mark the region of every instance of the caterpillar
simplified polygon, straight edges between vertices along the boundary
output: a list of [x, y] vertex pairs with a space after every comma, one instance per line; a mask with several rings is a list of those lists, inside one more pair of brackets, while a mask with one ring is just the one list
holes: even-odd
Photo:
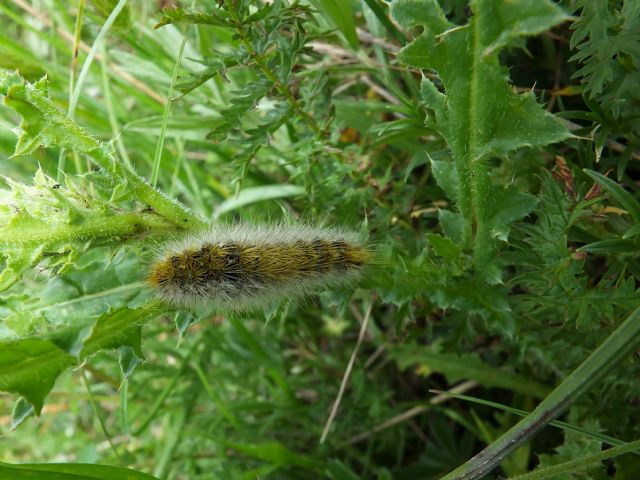
[[249, 310], [277, 303], [286, 298], [294, 298], [329, 287], [348, 283], [357, 279], [372, 258], [372, 253], [355, 233], [332, 228], [318, 228], [306, 225], [255, 225], [236, 224], [217, 226], [205, 232], [193, 234], [169, 246], [151, 265], [147, 278], [149, 283], [166, 302], [178, 307], [238, 311]]

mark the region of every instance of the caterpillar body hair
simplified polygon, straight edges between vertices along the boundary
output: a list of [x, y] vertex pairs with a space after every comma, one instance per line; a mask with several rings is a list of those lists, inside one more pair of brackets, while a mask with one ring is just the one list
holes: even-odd
[[178, 307], [239, 311], [269, 306], [287, 298], [297, 297], [333, 286], [350, 283], [360, 277], [364, 268], [371, 260], [372, 254], [358, 234], [334, 228], [319, 228], [306, 225], [290, 225], [286, 224], [264, 225], [235, 224], [216, 226], [210, 230], [194, 234], [169, 246], [152, 264], [147, 279], [165, 301]]

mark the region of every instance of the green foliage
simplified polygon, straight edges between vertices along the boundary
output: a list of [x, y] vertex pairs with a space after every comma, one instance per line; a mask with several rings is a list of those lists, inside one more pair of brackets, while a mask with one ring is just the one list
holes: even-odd
[[[587, 454], [592, 454], [600, 452], [602, 445], [598, 441], [566, 431], [564, 443], [556, 449], [555, 455], [541, 455], [538, 469], [553, 466], [571, 460], [578, 458]], [[595, 465], [592, 469], [586, 472], [589, 476], [595, 480], [606, 478], [603, 471], [602, 465]], [[599, 429], [596, 420], [586, 421], [583, 427], [596, 431]], [[570, 475], [568, 479], [574, 479], [579, 478], [585, 474], [581, 473], [578, 475]], [[571, 415], [570, 419], [572, 423], [576, 423], [576, 415]]]
[[2, 370], [0, 374], [0, 386], [3, 390], [21, 394], [32, 404], [37, 414], [41, 412], [44, 399], [53, 386], [58, 375], [65, 369], [74, 363], [72, 357], [53, 343], [49, 341], [35, 338], [31, 339], [27, 338], [13, 342], [5, 342], [0, 351], [0, 358], [2, 362]]
[[350, 2], [342, 2], [338, 0], [316, 0], [315, 3], [319, 11], [328, 17], [332, 21], [345, 37], [351, 48], [357, 49], [359, 43], [355, 27], [353, 11]]
[[574, 78], [579, 78], [584, 87], [584, 94], [591, 100], [596, 101], [599, 107], [596, 113], [608, 134], [614, 136], [623, 135], [638, 146], [640, 130], [640, 90], [637, 86], [640, 82], [640, 38], [638, 34], [640, 27], [640, 7], [637, 2], [622, 0], [609, 2], [573, 0], [571, 5], [580, 15], [572, 26], [574, 32], [571, 38], [571, 47], [577, 51], [570, 59], [579, 63], [580, 67], [574, 74]]
[[446, 93], [441, 93], [433, 82], [426, 77], [422, 83], [422, 97], [428, 110], [427, 125], [444, 137], [451, 150], [452, 163], [446, 178], [438, 177], [439, 168], [433, 169], [437, 181], [457, 206], [464, 220], [462, 241], [468, 249], [473, 245], [475, 266], [484, 271], [487, 279], [500, 282], [499, 268], [492, 263], [496, 240], [507, 241], [510, 224], [531, 212], [535, 205], [535, 199], [514, 189], [492, 185], [489, 158], [504, 156], [517, 148], [542, 146], [568, 138], [568, 132], [558, 121], [540, 108], [532, 94], [516, 94], [508, 83], [506, 69], [499, 64], [498, 53], [504, 48], [518, 44], [521, 37], [536, 34], [564, 21], [566, 17], [558, 7], [549, 2], [513, 2], [508, 5], [491, 1], [476, 1], [474, 14], [467, 25], [457, 27], [447, 19], [436, 1], [395, 1], [392, 11], [397, 20], [406, 27], [423, 26], [424, 32], [401, 51], [399, 58], [408, 65], [436, 70]]
[[400, 368], [405, 368], [410, 365], [417, 363], [421, 371], [432, 372], [438, 372], [444, 374], [450, 383], [455, 383], [461, 380], [470, 379], [475, 380], [486, 387], [498, 387], [543, 399], [550, 391], [547, 387], [521, 375], [493, 368], [474, 355], [466, 355], [461, 357], [451, 354], [438, 353], [436, 346], [427, 347], [408, 344], [391, 349], [391, 355], [398, 363]]
[[7, 478], [18, 478], [33, 480], [43, 480], [47, 479], [56, 480], [71, 480], [80, 478], [88, 480], [107, 480], [115, 478], [126, 480], [152, 480], [156, 478], [150, 475], [128, 469], [117, 467], [104, 465], [80, 464], [30, 464], [12, 465], [4, 463], [0, 463], [0, 476]]
[[[553, 1], [528, 0], [264, 1], [177, 2], [162, 11], [152, 2], [128, 2], [107, 34], [104, 24], [120, 1], [88, 1], [85, 8], [45, 1], [37, 16], [19, 2], [0, 5], [0, 367], [0, 426], [8, 440], [0, 466], [0, 478], [123, 478], [434, 479], [508, 475], [590, 474], [593, 478], [635, 478], [638, 444], [624, 441], [640, 436], [638, 362], [626, 355], [637, 347], [640, 217], [637, 139], [638, 8], [634, 2], [573, 2], [571, 18]], [[345, 227], [368, 235], [376, 256], [361, 282], [263, 312], [227, 316], [174, 310], [156, 300], [144, 281], [148, 263], [168, 242], [221, 221], [269, 222], [281, 219]], [[370, 304], [371, 313], [326, 442], [318, 444]], [[79, 84], [77, 78], [100, 31], [102, 41]], [[429, 391], [472, 388], [468, 395], [432, 396]], [[573, 413], [546, 430], [544, 426], [573, 403]], [[489, 443], [488, 451], [464, 463]]]

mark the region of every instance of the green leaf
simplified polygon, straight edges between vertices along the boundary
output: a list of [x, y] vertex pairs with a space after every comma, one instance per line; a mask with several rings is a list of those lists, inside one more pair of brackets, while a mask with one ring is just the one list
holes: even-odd
[[11, 420], [11, 430], [14, 430], [28, 418], [34, 413], [33, 405], [26, 401], [23, 397], [19, 397], [15, 404], [12, 411]]
[[360, 46], [354, 22], [354, 14], [351, 6], [351, 2], [347, 0], [317, 0], [312, 3], [317, 4], [319, 10], [326, 15], [345, 37], [352, 49], [356, 49]]
[[134, 349], [128, 346], [122, 346], [118, 348], [119, 354], [119, 363], [123, 380], [128, 379], [133, 373], [136, 367], [141, 363], [142, 363], [143, 357], [140, 357], [134, 350]]
[[18, 247], [10, 248], [4, 248], [0, 257], [4, 257], [5, 266], [0, 272], [0, 291], [5, 291], [19, 281], [33, 266], [37, 264], [43, 252], [44, 244], [34, 248], [22, 248]]
[[581, 13], [571, 27], [574, 31], [570, 43], [571, 49], [577, 52], [569, 60], [581, 62], [581, 67], [573, 74], [572, 78], [579, 78], [589, 99], [597, 100], [598, 109], [607, 117], [623, 120], [614, 128], [622, 129], [624, 134], [633, 138], [637, 131], [637, 119], [640, 112], [640, 92], [637, 86], [640, 81], [640, 65], [637, 61], [640, 43], [637, 33], [640, 26], [640, 4], [634, 1], [614, 2], [597, 2], [582, 0], [572, 2], [572, 6]]
[[162, 16], [159, 22], [153, 27], [157, 29], [169, 24], [183, 22], [195, 24], [209, 25], [223, 27], [232, 27], [233, 25], [222, 10], [216, 10], [208, 13], [204, 13], [191, 9], [184, 9], [175, 7], [173, 8], [164, 8], [162, 11]]
[[399, 60], [412, 66], [436, 70], [444, 87], [444, 94], [428, 79], [422, 80], [422, 99], [431, 113], [426, 123], [442, 135], [451, 150], [454, 162], [447, 168], [437, 168], [442, 173], [433, 172], [438, 182], [457, 205], [465, 220], [463, 240], [465, 248], [474, 248], [474, 264], [482, 271], [490, 271], [489, 277], [499, 278], [495, 265], [484, 268], [495, 261], [496, 239], [506, 239], [510, 223], [531, 211], [534, 205], [532, 198], [515, 198], [514, 194], [501, 192], [502, 187], [492, 185], [491, 169], [487, 161], [492, 157], [502, 157], [521, 147], [539, 147], [562, 140], [570, 136], [565, 126], [538, 104], [533, 93], [518, 94], [508, 81], [508, 70], [499, 63], [499, 51], [508, 46], [520, 46], [520, 38], [543, 32], [568, 18], [556, 4], [546, 0], [515, 0], [507, 3], [497, 0], [477, 0], [472, 3], [473, 13], [468, 24], [460, 26], [448, 21], [437, 0], [398, 0], [392, 4], [392, 14], [401, 25], [408, 28], [423, 26], [423, 32], [399, 52]]
[[214, 217], [218, 218], [225, 213], [236, 210], [242, 207], [256, 202], [294, 196], [299, 196], [305, 193], [304, 187], [293, 185], [265, 185], [267, 186], [253, 187], [241, 190], [239, 194], [226, 200], [217, 206], [214, 213]]
[[583, 246], [578, 249], [579, 251], [604, 255], [608, 254], [631, 253], [638, 253], [639, 249], [638, 243], [634, 240], [618, 239], [608, 239], [591, 243]]
[[460, 248], [449, 238], [434, 234], [427, 234], [427, 239], [435, 254], [445, 259], [445, 261], [450, 262], [457, 260], [460, 256], [461, 252]]
[[472, 480], [482, 478], [488, 473], [507, 455], [542, 429], [547, 424], [563, 412], [584, 393], [603, 378], [609, 371], [617, 366], [640, 345], [640, 308], [636, 308], [618, 328], [577, 368], [559, 385], [528, 415], [481, 452], [468, 461], [445, 476], [442, 480]]
[[99, 142], [85, 133], [77, 124], [67, 117], [63, 112], [52, 105], [48, 97], [48, 81], [46, 76], [34, 83], [27, 83], [15, 72], [0, 70], [0, 95], [4, 95], [4, 104], [13, 109], [23, 118], [20, 128], [20, 132], [14, 155], [27, 155], [33, 152], [41, 146], [48, 147], [58, 146], [66, 149], [90, 152], [101, 147]]
[[219, 76], [224, 79], [226, 79], [226, 70], [237, 65], [239, 60], [230, 56], [226, 57], [220, 53], [215, 58], [210, 58], [206, 59], [206, 62], [201, 62], [207, 67], [199, 71], [191, 74], [190, 74], [189, 78], [183, 80], [176, 84], [176, 89], [180, 91], [183, 96], [197, 88], [215, 76]]
[[389, 18], [387, 4], [382, 0], [365, 0], [365, 2], [374, 14], [378, 20], [385, 28], [388, 32], [391, 35], [398, 41], [402, 43], [407, 43], [407, 38]]
[[453, 354], [437, 352], [437, 347], [411, 344], [397, 346], [391, 349], [390, 354], [398, 363], [401, 369], [416, 364], [432, 371], [444, 374], [449, 382], [453, 383], [463, 380], [475, 380], [485, 387], [497, 387], [507, 389], [524, 394], [542, 398], [550, 392], [550, 388], [523, 375], [487, 365], [478, 357], [474, 355], [468, 355], [460, 356]]
[[42, 409], [44, 399], [53, 387], [56, 380], [60, 373], [70, 366], [76, 363], [76, 359], [48, 340], [38, 339], [25, 339], [12, 342], [6, 342], [0, 343], [0, 390], [20, 394], [33, 405], [35, 412], [39, 415]]
[[[555, 463], [549, 466], [541, 466], [532, 472], [522, 475], [511, 477], [514, 480], [531, 480], [554, 479], [560, 478], [581, 480], [587, 478], [597, 480], [611, 478], [606, 472], [606, 466], [602, 464], [603, 461], [612, 458], [637, 450], [640, 446], [640, 440], [636, 440], [603, 451], [596, 446], [587, 445], [574, 447], [575, 453], [569, 457], [574, 459], [560, 463]], [[634, 478], [628, 477], [622, 473], [622, 469], [616, 469], [616, 478]], [[578, 456], [579, 453], [585, 454], [589, 448], [594, 454]], [[633, 475], [638, 471], [635, 467]]]
[[68, 177], [63, 185], [57, 183], [38, 169], [31, 186], [3, 177], [4, 182], [10, 187], [0, 189], [0, 226], [2, 230], [0, 258], [4, 258], [4, 267], [0, 272], [0, 291], [6, 290], [18, 281], [44, 257], [59, 257], [74, 258], [89, 248], [89, 241], [120, 240], [123, 236], [134, 235], [150, 229], [170, 228], [170, 224], [152, 213], [124, 213], [110, 201], [113, 185], [105, 191], [96, 183], [91, 193]]
[[396, 19], [407, 28], [422, 24], [426, 31], [400, 51], [399, 57], [404, 63], [421, 68], [431, 68], [437, 71], [445, 86], [446, 96], [440, 95], [436, 106], [431, 101], [435, 88], [425, 88], [431, 81], [422, 82], [426, 102], [444, 116], [446, 112], [442, 108], [445, 104], [449, 106], [450, 124], [443, 127], [445, 137], [455, 154], [465, 145], [473, 148], [467, 155], [475, 160], [491, 155], [501, 155], [524, 146], [541, 146], [567, 138], [569, 134], [564, 126], [537, 103], [532, 93], [518, 95], [507, 81], [507, 70], [498, 63], [497, 51], [521, 37], [540, 33], [569, 18], [554, 4], [548, 1], [515, 0], [507, 3], [495, 0], [478, 0], [473, 3], [474, 14], [467, 25], [460, 27], [448, 22], [436, 0], [399, 0], [392, 5], [392, 12]]
[[630, 228], [623, 235], [623, 239], [626, 239], [634, 237], [640, 234], [640, 223], [639, 223]]
[[436, 181], [450, 199], [456, 201], [459, 197], [459, 179], [456, 170], [452, 166], [450, 161], [437, 161], [430, 158], [431, 168], [433, 174]]
[[298, 466], [311, 469], [316, 469], [322, 465], [311, 457], [294, 452], [279, 442], [268, 442], [249, 444], [243, 444], [231, 442], [226, 442], [227, 446], [236, 450], [250, 457], [263, 460], [280, 467], [289, 466]]
[[[570, 423], [555, 420], [548, 423], [550, 425], [568, 432], [578, 433], [583, 436], [594, 439], [607, 445], [614, 446], [620, 446], [625, 444], [625, 442], [596, 431], [586, 429]], [[462, 400], [476, 404], [487, 406], [495, 409], [522, 417], [526, 417], [530, 412], [514, 408], [506, 405], [483, 399], [466, 395], [453, 393], [449, 391], [430, 390], [431, 392], [448, 396], [457, 399]], [[640, 456], [640, 449], [635, 454]]]
[[[569, 431], [564, 431], [564, 443], [555, 449], [556, 453], [552, 455], [547, 454], [539, 456], [539, 463], [534, 472], [539, 472], [547, 468], [557, 466], [565, 462], [589, 455], [600, 453], [602, 450], [602, 443], [596, 439]], [[591, 431], [599, 432], [601, 429], [596, 419], [583, 422], [582, 427]], [[569, 413], [569, 421], [575, 424], [577, 420], [574, 409]], [[601, 465], [596, 464], [594, 469], [599, 470], [603, 469]], [[567, 480], [573, 480], [580, 477], [567, 476]], [[597, 471], [590, 471], [589, 474], [597, 477]]]
[[611, 179], [595, 171], [588, 169], [584, 169], [583, 171], [596, 182], [619, 203], [633, 218], [636, 224], [640, 224], [640, 203], [628, 192], [620, 185]]
[[0, 463], [0, 478], [4, 479], [39, 480], [153, 480], [157, 480], [157, 478], [148, 474], [125, 468], [106, 465], [84, 464], [57, 464], [53, 463], [41, 464], [21, 464], [15, 465], [4, 463]]
[[331, 459], [328, 463], [326, 470], [327, 476], [332, 480], [358, 480], [361, 478], [348, 467], [344, 463], [337, 459]]
[[491, 236], [496, 239], [506, 242], [509, 236], [511, 224], [516, 220], [523, 218], [534, 210], [538, 203], [538, 199], [532, 195], [521, 193], [512, 188], [497, 190], [495, 201], [493, 205], [494, 212], [489, 221], [491, 229]]
[[132, 196], [152, 207], [155, 212], [181, 228], [192, 226], [201, 226], [205, 223], [182, 205], [172, 200], [151, 186], [143, 179], [118, 160], [108, 144], [100, 141], [89, 135], [63, 111], [54, 104], [48, 95], [48, 81], [46, 77], [34, 83], [26, 82], [18, 73], [0, 69], [0, 95], [4, 96], [4, 104], [16, 111], [22, 119], [19, 129], [18, 141], [14, 155], [28, 155], [42, 146], [48, 148], [57, 147], [76, 152], [89, 158], [97, 165], [117, 184], [125, 184]]
[[153, 303], [138, 309], [123, 308], [101, 315], [94, 325], [90, 334], [86, 340], [79, 355], [80, 361], [100, 350], [107, 349], [116, 349], [123, 346], [130, 347], [139, 359], [145, 359], [141, 347], [141, 325], [153, 318], [162, 311], [158, 304]]
[[438, 210], [438, 218], [443, 230], [444, 234], [458, 244], [461, 244], [463, 239], [464, 219], [461, 214], [450, 212], [452, 211], [441, 209], [443, 210]]

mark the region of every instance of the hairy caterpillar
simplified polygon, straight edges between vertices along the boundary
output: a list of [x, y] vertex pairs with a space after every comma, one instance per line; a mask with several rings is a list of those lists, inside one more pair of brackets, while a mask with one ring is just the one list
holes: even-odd
[[148, 281], [167, 302], [180, 307], [242, 311], [273, 304], [285, 298], [297, 297], [327, 287], [347, 283], [358, 278], [364, 266], [370, 262], [372, 254], [355, 233], [329, 228], [316, 228], [305, 225], [285, 225], [260, 226], [239, 224], [217, 226], [211, 230], [191, 236], [174, 244], [152, 264], [148, 276]]

